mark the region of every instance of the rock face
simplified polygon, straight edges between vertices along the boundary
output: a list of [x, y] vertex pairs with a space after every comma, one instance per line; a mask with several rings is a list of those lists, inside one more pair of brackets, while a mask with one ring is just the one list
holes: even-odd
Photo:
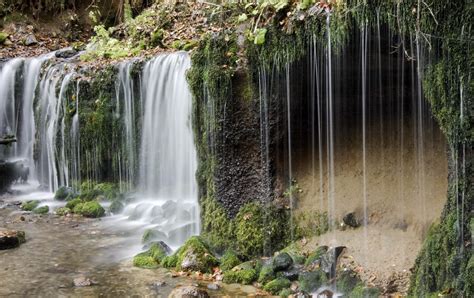
[[172, 291], [168, 297], [171, 298], [193, 298], [191, 297], [205, 298], [210, 297], [208, 293], [204, 290], [197, 288], [199, 287], [193, 286], [183, 286], [176, 288]]
[[13, 231], [9, 230], [11, 231], [0, 231], [0, 250], [2, 250], [14, 248], [25, 242], [25, 232], [23, 231]]

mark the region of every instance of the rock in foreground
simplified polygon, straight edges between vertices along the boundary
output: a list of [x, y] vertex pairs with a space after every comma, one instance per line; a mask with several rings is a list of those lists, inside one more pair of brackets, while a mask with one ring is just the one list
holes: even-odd
[[2, 250], [14, 248], [25, 242], [25, 232], [23, 231], [15, 231], [11, 230], [9, 231], [0, 231], [0, 250]]
[[183, 297], [189, 298], [193, 297], [204, 298], [210, 297], [208, 293], [204, 290], [197, 288], [199, 287], [193, 286], [183, 286], [176, 288], [172, 291], [168, 297], [171, 298], [185, 298]]

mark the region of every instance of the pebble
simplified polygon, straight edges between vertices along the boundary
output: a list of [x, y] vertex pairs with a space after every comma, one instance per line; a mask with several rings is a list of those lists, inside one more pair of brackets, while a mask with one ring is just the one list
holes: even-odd
[[211, 283], [207, 285], [207, 288], [211, 290], [218, 290], [220, 288], [219, 284], [215, 283]]
[[79, 287], [91, 286], [92, 285], [92, 281], [84, 276], [79, 276], [81, 277], [74, 278], [73, 282], [74, 284], [74, 286]]

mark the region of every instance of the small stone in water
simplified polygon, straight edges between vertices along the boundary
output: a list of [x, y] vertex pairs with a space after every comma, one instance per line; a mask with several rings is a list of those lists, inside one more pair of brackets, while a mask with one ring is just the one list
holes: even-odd
[[158, 288], [163, 287], [167, 285], [165, 281], [163, 281], [157, 280], [159, 281], [155, 281], [152, 285], [154, 288]]
[[218, 290], [220, 288], [219, 284], [215, 283], [211, 283], [207, 285], [207, 288], [211, 290]]
[[79, 276], [81, 277], [78, 277], [73, 280], [74, 284], [74, 286], [79, 287], [91, 286], [92, 285], [92, 281], [84, 276]]

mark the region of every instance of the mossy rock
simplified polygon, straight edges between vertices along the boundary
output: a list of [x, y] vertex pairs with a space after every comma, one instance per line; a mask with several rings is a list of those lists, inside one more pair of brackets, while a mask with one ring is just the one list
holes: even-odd
[[[88, 202], [85, 202], [81, 207], [79, 214], [83, 215], [85, 217], [95, 218], [102, 217], [105, 213], [105, 211], [103, 207], [96, 201], [92, 201]], [[76, 210], [76, 209], [77, 208], [73, 209]]]
[[89, 190], [82, 192], [79, 196], [79, 198], [84, 201], [91, 201], [95, 200], [101, 195], [103, 195], [103, 192], [99, 190], [95, 189], [91, 189], [93, 190]]
[[159, 267], [159, 263], [152, 257], [149, 255], [145, 253], [140, 253], [133, 258], [133, 265], [137, 267], [149, 269], [154, 269]]
[[179, 270], [188, 271], [212, 272], [212, 268], [218, 265], [219, 263], [218, 259], [213, 255], [208, 246], [201, 237], [197, 236], [191, 236], [185, 243], [177, 252], [178, 259], [176, 268]]
[[164, 239], [166, 238], [166, 234], [160, 231], [152, 229], [146, 229], [142, 237], [142, 243], [145, 244], [150, 242], [154, 240], [160, 239]]
[[20, 207], [22, 210], [27, 211], [32, 211], [36, 208], [37, 208], [40, 202], [37, 200], [30, 200], [32, 201], [23, 202]]
[[33, 213], [38, 214], [47, 214], [49, 211], [49, 206], [41, 206], [43, 207], [38, 207], [33, 210]]
[[63, 216], [67, 215], [68, 214], [72, 213], [72, 210], [69, 208], [65, 207], [61, 207], [59, 208], [58, 208], [54, 211], [56, 215]]
[[281, 252], [283, 253], [280, 253], [274, 257], [272, 263], [273, 269], [275, 272], [282, 271], [286, 270], [287, 269], [293, 265], [293, 260], [289, 254], [285, 252]]
[[232, 283], [236, 283], [248, 285], [252, 284], [252, 282], [256, 281], [258, 277], [257, 273], [255, 269], [248, 269], [244, 270], [234, 271], [233, 270], [225, 272], [224, 274], [223, 281], [230, 284]]
[[345, 271], [338, 272], [336, 282], [336, 287], [338, 291], [346, 295], [347, 295], [356, 287], [361, 283], [360, 279], [354, 271], [350, 270], [343, 270]]
[[83, 201], [81, 199], [77, 198], [71, 200], [66, 203], [65, 208], [67, 208], [71, 210], [72, 210], [79, 204], [83, 203]]
[[9, 35], [8, 34], [4, 32], [0, 32], [0, 45], [5, 43], [5, 42], [7, 39]]
[[261, 284], [265, 284], [272, 280], [276, 278], [276, 275], [273, 269], [273, 268], [272, 264], [265, 264], [260, 271], [258, 281]]
[[227, 250], [221, 258], [220, 261], [220, 269], [225, 272], [233, 268], [241, 263], [241, 261], [237, 255], [233, 250]]
[[281, 250], [280, 252], [285, 252], [289, 254], [295, 264], [299, 264], [301, 265], [305, 263], [306, 259], [306, 258], [303, 254], [298, 248], [295, 243], [292, 243], [292, 244]]
[[264, 286], [264, 290], [271, 293], [275, 295], [276, 294], [280, 293], [283, 289], [289, 288], [291, 285], [291, 281], [285, 278], [278, 278], [271, 281]]
[[281, 290], [279, 294], [277, 294], [281, 297], [286, 298], [295, 293], [290, 289], [288, 288], [285, 289]]
[[124, 204], [118, 200], [114, 200], [109, 207], [109, 212], [111, 212], [113, 214], [117, 214], [121, 213], [124, 208]]
[[82, 210], [82, 208], [84, 205], [84, 203], [82, 202], [77, 204], [76, 204], [74, 208], [72, 209], [73, 213], [77, 214], [81, 214]]
[[58, 188], [56, 192], [55, 191], [54, 199], [56, 200], [63, 201], [68, 199], [72, 199], [75, 195], [74, 191], [72, 188], [65, 186], [61, 186], [63, 187]]
[[133, 261], [133, 265], [137, 267], [152, 269], [153, 268], [157, 268], [160, 264], [167, 256], [169, 252], [169, 248], [166, 244], [159, 242], [150, 244], [148, 250], [139, 254], [134, 257]]
[[299, 275], [299, 279], [298, 280], [300, 284], [300, 289], [303, 291], [308, 292], [312, 292], [316, 290], [329, 280], [328, 279], [326, 273], [321, 270], [316, 270], [314, 271], [304, 272]]
[[348, 295], [348, 297], [359, 298], [376, 298], [380, 296], [380, 291], [376, 288], [369, 288], [362, 284], [358, 284]]
[[313, 264], [313, 263], [317, 261], [327, 252], [329, 248], [326, 246], [319, 246], [314, 252], [310, 254], [306, 260], [305, 265], [305, 266], [309, 266]]

